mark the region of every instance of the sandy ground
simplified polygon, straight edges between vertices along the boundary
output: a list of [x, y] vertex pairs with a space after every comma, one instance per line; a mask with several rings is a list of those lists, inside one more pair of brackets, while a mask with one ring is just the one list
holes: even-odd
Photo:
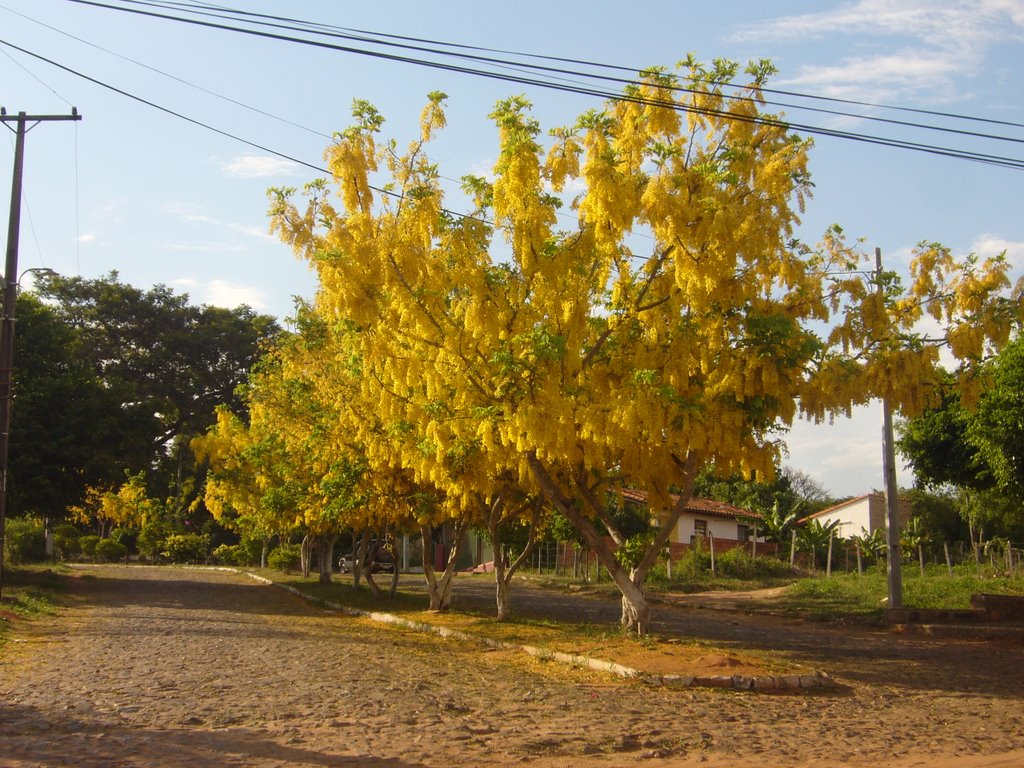
[[[781, 695], [728, 691], [653, 688], [480, 647], [383, 627], [311, 607], [293, 596], [233, 574], [209, 571], [110, 567], [76, 576], [69, 607], [52, 619], [16, 623], [16, 636], [0, 657], [0, 766], [386, 766], [390, 767], [531, 765], [545, 768], [639, 764], [646, 766], [919, 766], [1001, 768], [1024, 766], [1024, 645], [929, 639], [747, 616], [741, 612], [658, 605], [661, 633], [687, 633], [727, 648], [765, 650], [829, 671], [842, 685], [835, 691]], [[596, 619], [616, 609], [611, 601], [522, 590], [518, 597], [525, 611], [535, 602]], [[459, 581], [457, 592], [466, 603], [490, 593], [486, 581]]]

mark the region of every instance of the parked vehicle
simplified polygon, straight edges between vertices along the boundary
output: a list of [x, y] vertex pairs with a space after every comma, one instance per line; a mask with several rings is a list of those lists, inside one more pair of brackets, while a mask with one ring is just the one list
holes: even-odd
[[[395, 562], [392, 553], [383, 546], [377, 546], [376, 542], [371, 542], [368, 551], [372, 553], [369, 559], [369, 573], [393, 573], [395, 569]], [[338, 571], [343, 574], [353, 571], [358, 561], [357, 552], [351, 552], [340, 557], [338, 561]]]

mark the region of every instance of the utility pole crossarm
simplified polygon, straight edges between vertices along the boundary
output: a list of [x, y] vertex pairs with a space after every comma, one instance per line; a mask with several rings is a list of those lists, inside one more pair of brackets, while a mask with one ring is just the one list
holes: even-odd
[[80, 121], [83, 117], [77, 112], [77, 108], [73, 107], [70, 115], [29, 115], [23, 112], [12, 115], [8, 113], [5, 108], [0, 107], [0, 121], [5, 123], [22, 121], [36, 123], [40, 122], [59, 121]]

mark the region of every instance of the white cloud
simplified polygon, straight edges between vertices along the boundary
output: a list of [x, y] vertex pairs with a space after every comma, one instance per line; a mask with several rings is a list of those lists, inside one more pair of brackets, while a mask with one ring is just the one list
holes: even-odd
[[243, 305], [247, 305], [257, 310], [265, 310], [267, 306], [267, 293], [254, 287], [239, 284], [219, 279], [215, 279], [204, 283], [191, 278], [180, 278], [172, 281], [172, 285], [186, 291], [195, 302], [228, 308], [233, 308]]
[[298, 165], [292, 161], [273, 156], [242, 155], [235, 158], [223, 166], [224, 172], [230, 176], [242, 178], [259, 178], [271, 176], [292, 175], [296, 172]]
[[93, 242], [97, 240], [97, 235], [89, 233], [85, 233], [78, 236], [78, 242], [82, 243], [86, 243]]
[[266, 292], [251, 286], [247, 286], [229, 282], [224, 280], [213, 280], [204, 287], [204, 301], [212, 305], [233, 308], [244, 304], [261, 311], [267, 307]]
[[876, 101], [893, 99], [914, 92], [930, 92], [939, 97], [952, 92], [952, 82], [959, 77], [983, 72], [988, 49], [999, 42], [1024, 39], [1024, 4], [1019, 0], [856, 0], [827, 11], [778, 18], [742, 28], [732, 37], [737, 40], [771, 40], [789, 42], [811, 39], [831, 39], [841, 36], [860, 38], [867, 36], [900, 38], [904, 41], [898, 50], [876, 55], [847, 56], [839, 63], [820, 66], [807, 65], [794, 77], [779, 84], [812, 88], [824, 95], [848, 98], [869, 98]]
[[831, 98], [861, 99], [868, 98], [873, 101], [891, 101], [926, 88], [934, 91], [939, 95], [950, 92], [952, 77], [963, 72], [956, 61], [940, 52], [906, 50], [898, 53], [868, 58], [849, 58], [837, 64], [824, 66], [803, 66], [798, 75], [780, 82], [788, 87], [799, 87]]
[[958, 48], [974, 49], [1003, 39], [1019, 39], [1024, 29], [1024, 5], [1018, 0], [858, 0], [827, 11], [779, 18], [743, 28], [733, 36], [736, 40], [821, 38], [831, 33], [876, 35], [883, 34], [904, 36], [919, 39], [925, 44], [945, 49]]
[[[178, 216], [182, 221], [190, 223], [208, 224], [226, 229], [246, 236], [260, 239], [277, 241], [268, 232], [266, 227], [254, 226], [232, 222], [223, 221], [205, 214], [194, 204], [182, 202], [176, 202], [164, 206], [164, 210], [171, 214]], [[195, 250], [215, 250], [221, 247], [216, 245], [203, 246], [168, 245], [169, 248]], [[239, 250], [238, 246], [224, 246], [229, 250]]]
[[1018, 277], [1024, 273], [1024, 242], [1017, 242], [1009, 241], [996, 235], [986, 233], [975, 238], [970, 247], [970, 251], [977, 254], [982, 258], [994, 256], [1005, 251], [1007, 260], [1011, 266], [1011, 272]]

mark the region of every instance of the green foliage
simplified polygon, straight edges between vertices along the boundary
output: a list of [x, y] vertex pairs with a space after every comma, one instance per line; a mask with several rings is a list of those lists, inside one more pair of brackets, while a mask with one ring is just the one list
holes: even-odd
[[628, 540], [637, 537], [645, 536], [652, 532], [652, 522], [649, 509], [645, 506], [630, 503], [620, 504], [617, 496], [610, 495], [608, 505], [608, 511], [613, 522], [624, 538]]
[[[884, 607], [887, 594], [887, 581], [884, 565], [870, 568], [862, 577], [855, 574], [833, 574], [831, 578], [819, 577], [802, 579], [786, 592], [782, 604], [786, 608], [829, 620], [845, 618], [878, 619]], [[920, 576], [914, 568], [904, 572], [904, 603], [907, 607], [931, 609], [966, 609], [971, 607], [970, 601], [971, 595], [984, 592], [988, 593], [1024, 595], [1024, 573], [1011, 576], [985, 566], [977, 567], [972, 564], [955, 566], [953, 577], [948, 576], [944, 565], [927, 566], [924, 576]]]
[[115, 528], [109, 533], [109, 538], [121, 545], [124, 546], [127, 552], [131, 552], [135, 549], [139, 533], [138, 531], [127, 528]]
[[1024, 336], [1020, 336], [1002, 350], [990, 367], [991, 382], [980, 398], [977, 411], [968, 428], [968, 438], [977, 448], [982, 458], [990, 469], [998, 487], [1004, 492], [1020, 498], [1024, 491]]
[[789, 564], [774, 557], [765, 556], [754, 558], [743, 547], [735, 547], [721, 554], [716, 556], [716, 571], [727, 577], [743, 580], [772, 579], [789, 577], [793, 574]]
[[[655, 531], [649, 528], [644, 532], [635, 534], [627, 539], [622, 546], [618, 547], [614, 554], [617, 561], [626, 568], [635, 569], [655, 540]], [[667, 543], [663, 556], [667, 555], [669, 549]]]
[[[714, 579], [726, 579], [747, 582], [771, 582], [792, 577], [792, 572], [788, 563], [771, 556], [759, 556], [755, 559], [741, 547], [734, 547], [715, 556], [716, 573]], [[700, 546], [690, 547], [683, 557], [673, 563], [673, 584], [706, 584], [712, 581], [710, 551]]]
[[997, 489], [1004, 496], [1020, 496], [1024, 491], [1024, 359], [1024, 337], [1018, 335], [985, 367], [989, 379], [974, 412], [965, 407], [951, 387], [938, 407], [900, 424], [897, 447], [913, 468], [918, 483], [931, 488], [947, 483], [966, 489], [982, 492]]
[[30, 518], [13, 518], [6, 521], [4, 548], [4, 561], [13, 564], [20, 564], [43, 561], [46, 557], [44, 528], [40, 521]]
[[914, 418], [898, 422], [896, 446], [899, 452], [912, 468], [917, 485], [927, 488], [939, 488], [946, 484], [979, 490], [992, 487], [993, 481], [992, 474], [974, 444], [967, 439], [972, 414], [961, 405], [959, 394], [947, 377], [947, 388], [939, 405]]
[[64, 523], [55, 527], [53, 532], [54, 546], [56, 552], [63, 560], [81, 553], [81, 549], [80, 538], [82, 534], [77, 527], [69, 523]]
[[158, 518], [152, 520], [148, 520], [139, 533], [136, 539], [136, 545], [139, 555], [147, 561], [156, 562], [161, 559], [166, 548], [165, 543], [166, 538], [175, 532], [171, 524], [165, 520]]
[[226, 565], [249, 566], [255, 566], [259, 565], [262, 552], [262, 541], [250, 538], [243, 538], [240, 542], [233, 544], [222, 544], [213, 549], [212, 556], [214, 562]]
[[274, 549], [268, 556], [268, 565], [272, 568], [283, 571], [296, 570], [299, 568], [301, 555], [300, 546], [296, 544], [284, 544]]
[[101, 540], [98, 535], [88, 534], [90, 535], [84, 535], [79, 538], [79, 542], [82, 554], [88, 558], [92, 558], [95, 556], [97, 545]]
[[94, 550], [95, 559], [101, 562], [118, 562], [123, 560], [127, 557], [128, 551], [127, 547], [123, 544], [111, 538], [105, 538], [96, 543]]
[[185, 534], [170, 534], [164, 540], [161, 556], [173, 563], [183, 563], [200, 564], [206, 562], [210, 546], [210, 541], [208, 535], [187, 533]]
[[81, 503], [86, 487], [112, 488], [123, 482], [124, 475], [146, 470], [152, 496], [172, 499], [174, 512], [181, 514], [201, 491], [205, 469], [195, 465], [187, 440], [215, 422], [214, 407], [224, 402], [238, 414], [245, 409], [235, 392], [260, 354], [262, 343], [278, 334], [277, 322], [246, 307], [230, 309], [191, 305], [187, 296], [160, 285], [145, 291], [120, 282], [115, 271], [99, 279], [53, 276], [40, 279], [36, 288], [46, 303], [30, 295], [19, 296], [18, 361], [15, 371], [20, 403], [12, 418], [12, 507], [49, 514]]
[[100, 443], [109, 423], [108, 415], [120, 406], [102, 386], [93, 369], [75, 350], [76, 330], [64, 322], [57, 311], [30, 292], [21, 292], [17, 299], [17, 353], [13, 374], [18, 406], [12, 410], [11, 419], [7, 512], [11, 517], [26, 514], [55, 517], [63, 510], [81, 503], [86, 486], [98, 484], [112, 472], [108, 457]]
[[933, 540], [940, 542], [951, 542], [969, 541], [969, 531], [965, 519], [961, 516], [956, 495], [947, 489], [934, 492], [921, 488], [916, 488], [908, 491], [901, 491], [901, 495], [910, 501], [913, 517], [919, 520], [923, 529], [929, 533]]

